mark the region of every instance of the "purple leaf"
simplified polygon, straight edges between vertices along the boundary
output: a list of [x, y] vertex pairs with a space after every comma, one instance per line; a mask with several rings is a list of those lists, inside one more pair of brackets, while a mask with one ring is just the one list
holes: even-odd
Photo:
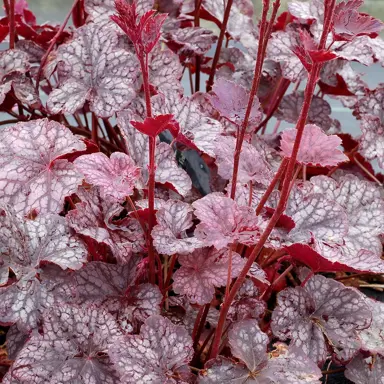
[[[229, 249], [223, 249], [219, 251], [212, 248], [201, 248], [188, 255], [180, 255], [178, 260], [182, 267], [176, 271], [173, 276], [174, 281], [173, 286], [175, 293], [186, 295], [191, 303], [195, 303], [201, 305], [209, 303], [213, 298], [215, 292], [214, 288], [227, 285], [228, 268], [229, 264]], [[245, 262], [238, 253], [232, 252], [232, 262], [231, 277], [234, 278], [238, 276], [244, 266]]]
[[308, 280], [304, 287], [288, 288], [280, 292], [277, 300], [278, 304], [272, 315], [272, 330], [275, 336], [283, 340], [290, 339], [294, 346], [299, 347], [314, 361], [320, 364], [324, 362], [327, 356], [327, 340], [333, 349], [338, 359], [344, 361], [350, 359], [356, 353], [360, 346], [357, 331], [367, 328], [370, 324], [372, 315], [369, 307], [360, 293], [353, 288], [346, 287], [342, 284], [332, 279], [326, 278], [320, 275], [316, 275]]
[[[284, 96], [274, 116], [278, 119], [287, 121], [287, 122], [296, 124], [299, 118], [304, 99], [304, 92], [300, 91]], [[332, 119], [330, 118], [331, 110], [330, 104], [322, 98], [317, 96], [313, 96], [307, 120], [307, 124], [314, 124], [326, 131], [332, 126]]]
[[[261, 153], [251, 144], [244, 142], [241, 150], [238, 174], [238, 182], [243, 183], [247, 183], [251, 181], [267, 185], [271, 182], [273, 175], [269, 165]], [[216, 163], [218, 167], [218, 172], [220, 176], [227, 180], [231, 180], [233, 175], [233, 162], [236, 145], [236, 139], [228, 136], [220, 136], [216, 142], [216, 147], [215, 151], [216, 155]]]
[[66, 216], [67, 221], [70, 227], [74, 229], [77, 233], [91, 238], [99, 243], [103, 243], [109, 246], [118, 263], [123, 264], [129, 261], [133, 253], [139, 252], [143, 250], [145, 245], [144, 234], [138, 221], [132, 218], [125, 218], [120, 226], [116, 226], [111, 222], [112, 216], [118, 216], [124, 208], [118, 204], [113, 204], [105, 202], [100, 196], [98, 189], [94, 188], [87, 190], [80, 187], [77, 193], [82, 202], [76, 204], [75, 209], [71, 210]]
[[87, 155], [83, 155], [77, 158], [74, 162], [75, 168], [80, 172], [85, 175], [85, 180], [89, 183], [99, 187], [100, 189], [100, 194], [102, 198], [114, 202], [120, 202], [133, 193], [134, 185], [140, 174], [140, 170], [129, 156], [124, 153], [118, 152], [112, 153], [109, 158], [104, 154], [100, 152]]
[[199, 383], [206, 384], [229, 383], [238, 384], [255, 383], [288, 383], [292, 384], [317, 383], [322, 374], [318, 367], [303, 354], [298, 348], [292, 347], [279, 346], [279, 349], [268, 355], [267, 350], [269, 339], [267, 335], [261, 331], [256, 320], [244, 320], [234, 324], [229, 333], [229, 342], [232, 354], [243, 362], [239, 364], [229, 359], [224, 358], [220, 356], [217, 359], [208, 361], [204, 370], [200, 372]]
[[345, 377], [350, 380], [354, 383], [359, 384], [383, 384], [384, 374], [384, 358], [380, 355], [371, 356], [366, 358], [361, 354], [359, 354], [347, 365], [345, 373]]
[[192, 219], [192, 212], [193, 210], [190, 204], [175, 200], [169, 200], [156, 212], [157, 224], [152, 231], [153, 242], [158, 253], [167, 255], [182, 254], [193, 252], [197, 248], [202, 247], [202, 243], [194, 237], [188, 237], [187, 230], [191, 228], [193, 224]]
[[[159, 143], [156, 147], [155, 162], [156, 160], [155, 182], [165, 184], [170, 183], [178, 193], [184, 196], [189, 192], [192, 187], [192, 183], [190, 177], [183, 169], [178, 167], [175, 157], [174, 151], [170, 145], [166, 143]], [[120, 113], [118, 123], [126, 142], [128, 150], [134, 161], [142, 170], [142, 178], [143, 176], [142, 189], [148, 178], [149, 146], [149, 138], [145, 135], [135, 129], [130, 123], [132, 114], [128, 112], [127, 114]]]
[[364, 95], [358, 102], [355, 108], [355, 113], [358, 115], [369, 114], [381, 117], [382, 115], [382, 111], [384, 107], [384, 83], [380, 83], [374, 90], [366, 90]]
[[40, 216], [34, 220], [21, 219], [8, 209], [0, 209], [0, 247], [2, 251], [2, 263], [1, 267], [2, 285], [6, 284], [8, 280], [8, 271], [11, 270], [15, 276], [15, 281], [11, 284], [0, 288], [0, 296], [2, 304], [0, 311], [0, 321], [4, 323], [12, 323], [17, 322], [20, 329], [31, 329], [35, 327], [40, 318], [42, 308], [51, 305], [53, 301], [51, 290], [48, 282], [38, 278], [42, 265], [46, 263], [54, 263], [62, 268], [79, 269], [86, 260], [87, 253], [84, 247], [78, 240], [71, 236], [69, 229], [62, 217], [55, 215]]
[[61, 383], [77, 383], [81, 384], [96, 383], [115, 384], [119, 383], [119, 376], [115, 370], [108, 355], [108, 349], [117, 339], [121, 332], [117, 324], [111, 315], [104, 311], [95, 307], [83, 308], [72, 306], [62, 306], [53, 308], [45, 313], [44, 317], [43, 334], [34, 336], [28, 341], [26, 345], [18, 355], [16, 360], [5, 378], [5, 383], [13, 383], [15, 379], [21, 384], [47, 384], [52, 382]]
[[57, 58], [65, 75], [58, 88], [50, 93], [47, 103], [48, 110], [53, 114], [66, 113], [74, 114], [79, 108], [84, 106], [85, 101], [89, 101], [91, 110], [99, 117], [104, 118], [110, 117], [116, 112], [124, 109], [136, 95], [138, 72], [138, 62], [134, 54], [118, 47], [118, 37], [112, 29], [95, 24], [88, 24], [76, 30], [73, 40], [66, 44], [60, 46], [57, 52]]
[[61, 157], [68, 154], [86, 149], [85, 144], [71, 133], [67, 128], [57, 122], [46, 119], [41, 119], [20, 123], [0, 130], [0, 201], [4, 204], [10, 204], [17, 213], [27, 214], [34, 209], [39, 213], [52, 212], [60, 212], [63, 205], [64, 197], [74, 193], [82, 180], [82, 176], [76, 172], [73, 165]]
[[360, 332], [360, 337], [362, 341], [362, 349], [368, 351], [372, 353], [378, 353], [384, 356], [384, 303], [376, 301], [372, 299], [366, 298], [372, 312], [372, 321], [369, 328], [365, 329]]
[[138, 321], [143, 321], [150, 316], [160, 313], [160, 304], [162, 300], [162, 295], [158, 287], [151, 284], [147, 284], [135, 285], [136, 271], [138, 262], [138, 258], [131, 258], [128, 264], [121, 265], [108, 264], [103, 262], [91, 262], [87, 264], [80, 270], [70, 275], [57, 289], [57, 294], [67, 300], [83, 306], [91, 303], [103, 307], [116, 317], [116, 319], [121, 326], [134, 323]]
[[340, 178], [338, 182], [326, 176], [317, 176], [312, 178], [311, 181], [314, 185], [314, 192], [325, 194], [328, 200], [333, 200], [347, 212], [349, 232], [343, 236], [343, 243], [339, 245], [333, 245], [329, 246], [325, 243], [319, 243], [315, 245], [315, 249], [320, 255], [333, 262], [344, 264], [356, 271], [369, 271], [379, 273], [383, 273], [384, 269], [384, 263], [381, 259], [382, 249], [382, 245], [379, 236], [383, 231], [384, 202], [381, 197], [380, 191], [373, 183], [359, 179], [351, 174]]
[[[249, 92], [243, 87], [223, 78], [220, 78], [216, 80], [212, 90], [214, 94], [209, 97], [213, 105], [221, 115], [233, 123], [240, 126], [244, 120], [248, 104], [249, 96]], [[249, 118], [248, 125], [257, 126], [260, 122], [262, 118], [262, 113], [260, 110], [260, 104], [258, 98], [255, 96], [252, 106]]]
[[363, 133], [362, 137], [360, 139], [360, 150], [363, 155], [368, 159], [373, 159], [377, 158], [380, 167], [384, 169], [384, 124], [380, 117], [372, 115], [363, 115], [360, 127]]
[[235, 298], [232, 303], [230, 308], [228, 312], [228, 318], [233, 322], [235, 322], [247, 319], [257, 319], [261, 318], [264, 314], [266, 307], [266, 303], [258, 298], [259, 294], [258, 290], [250, 279], [246, 279], [242, 286], [239, 290]]
[[199, 55], [203, 55], [208, 52], [211, 47], [217, 40], [217, 36], [215, 36], [211, 30], [199, 27], [186, 27], [171, 30], [166, 36], [166, 40], [172, 44], [175, 44], [177, 48], [177, 53], [188, 56]]
[[22, 332], [18, 329], [17, 325], [12, 325], [7, 332], [6, 337], [7, 355], [9, 359], [14, 360], [16, 359], [16, 357], [27, 341], [29, 340], [30, 336], [28, 332], [26, 333]]
[[307, 19], [312, 20], [323, 21], [324, 13], [324, 4], [323, 0], [310, 0], [308, 1], [293, 1], [288, 4], [288, 9], [291, 14], [292, 15], [306, 22]]
[[[308, 165], [317, 166], [330, 167], [338, 165], [339, 163], [349, 161], [348, 157], [337, 147], [341, 146], [342, 141], [337, 135], [326, 135], [317, 125], [305, 125], [300, 147], [297, 156], [297, 162]], [[283, 131], [281, 139], [281, 150], [285, 157], [291, 157], [296, 137], [297, 130], [293, 128]]]
[[6, 50], [0, 53], [0, 106], [3, 102], [7, 94], [12, 88], [13, 82], [19, 78], [22, 74], [26, 73], [29, 69], [28, 55], [23, 51], [13, 49], [15, 50]]
[[192, 340], [186, 331], [183, 327], [173, 325], [169, 320], [161, 316], [155, 315], [147, 319], [141, 329], [140, 335], [125, 336], [118, 339], [110, 349], [111, 358], [120, 374], [122, 382], [129, 384], [144, 383], [150, 382], [157, 383], [180, 383], [184, 380], [174, 380], [173, 377], [180, 377], [179, 374], [184, 374], [188, 364], [193, 357]]
[[173, 114], [175, 120], [180, 124], [180, 133], [182, 134], [194, 143], [198, 149], [211, 156], [214, 157], [215, 149], [215, 140], [222, 131], [222, 126], [218, 121], [204, 115], [199, 108], [199, 105], [191, 98], [182, 98], [176, 93], [167, 93], [163, 95], [158, 95], [152, 98], [153, 104], [153, 111], [157, 114]]
[[260, 227], [261, 223], [260, 219], [255, 215], [254, 210], [248, 207], [239, 207], [236, 202], [220, 193], [215, 192], [208, 195], [203, 198], [196, 201], [192, 204], [195, 209], [195, 214], [200, 221], [195, 230], [195, 236], [207, 246], [212, 245], [219, 249], [237, 241], [242, 244], [252, 245], [256, 243], [260, 235]]

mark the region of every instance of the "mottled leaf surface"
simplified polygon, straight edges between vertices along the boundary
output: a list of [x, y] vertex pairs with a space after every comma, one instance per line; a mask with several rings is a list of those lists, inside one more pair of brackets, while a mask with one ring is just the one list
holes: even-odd
[[64, 197], [75, 192], [78, 186], [82, 181], [82, 177], [68, 160], [59, 158], [65, 155], [86, 149], [85, 144], [71, 133], [67, 128], [57, 122], [46, 119], [41, 119], [21, 123], [1, 129], [0, 134], [0, 200], [2, 204], [10, 204], [17, 213], [27, 214], [34, 209], [40, 213], [53, 212], [57, 213], [62, 209]]
[[192, 340], [188, 333], [183, 327], [174, 325], [167, 319], [159, 315], [155, 315], [147, 319], [142, 327], [139, 335], [125, 336], [120, 338], [110, 349], [111, 358], [121, 376], [122, 382], [135, 384], [140, 382], [167, 383], [176, 383], [181, 381], [172, 379], [172, 378], [185, 370], [193, 355]]
[[256, 243], [260, 235], [260, 226], [261, 220], [255, 215], [254, 210], [248, 207], [239, 207], [236, 202], [220, 193], [216, 192], [208, 195], [203, 198], [196, 201], [192, 204], [195, 209], [195, 214], [200, 221], [195, 230], [195, 236], [206, 245], [214, 245], [216, 249], [220, 249], [236, 241], [241, 243], [250, 245]]
[[381, 355], [377, 355], [373, 357], [364, 358], [363, 354], [359, 354], [348, 364], [345, 373], [345, 377], [351, 381], [356, 384], [384, 384], [384, 359]]
[[381, 168], [384, 168], [384, 125], [380, 117], [372, 115], [363, 115], [362, 120], [360, 126], [363, 134], [360, 140], [360, 150], [363, 155], [368, 159], [373, 159], [377, 158], [379, 164]]
[[339, 360], [348, 360], [355, 354], [360, 347], [360, 343], [357, 332], [368, 327], [370, 323], [372, 314], [369, 307], [359, 292], [352, 288], [348, 288], [335, 280], [316, 275], [308, 280], [304, 287], [288, 288], [278, 293], [278, 304], [272, 315], [272, 328], [274, 335], [283, 340], [290, 339], [293, 344], [301, 349], [313, 360], [318, 363], [324, 362], [327, 354], [327, 340], [333, 349]]
[[202, 247], [202, 243], [194, 237], [188, 236], [187, 230], [191, 228], [193, 224], [192, 219], [192, 212], [193, 210], [191, 205], [183, 202], [171, 199], [164, 203], [164, 205], [156, 212], [157, 224], [152, 231], [153, 243], [159, 253], [168, 255], [179, 254], [183, 254], [192, 252], [197, 248]]
[[60, 46], [57, 52], [57, 60], [60, 64], [63, 75], [59, 87], [50, 93], [47, 103], [48, 110], [53, 114], [64, 113], [74, 114], [88, 100], [91, 111], [101, 118], [106, 118], [125, 108], [136, 95], [138, 72], [138, 62], [134, 54], [118, 47], [118, 37], [112, 29], [91, 23], [76, 30], [73, 40]]
[[44, 317], [43, 334], [32, 337], [18, 355], [16, 360], [5, 379], [4, 383], [13, 383], [15, 379], [20, 384], [34, 383], [39, 384], [57, 383], [102, 384], [119, 384], [119, 377], [112, 364], [108, 355], [108, 348], [121, 334], [119, 327], [111, 315], [104, 311], [95, 307], [83, 308], [71, 306], [55, 307], [45, 313]]
[[[173, 288], [176, 293], [186, 295], [191, 303], [195, 303], [201, 305], [209, 303], [213, 298], [215, 292], [214, 288], [226, 285], [227, 281], [229, 261], [230, 259], [229, 250], [225, 249], [218, 251], [212, 248], [201, 248], [188, 255], [180, 255], [178, 260], [182, 267], [176, 271], [173, 276], [174, 281]], [[236, 252], [232, 252], [232, 265], [231, 274], [232, 278], [237, 277], [245, 264], [245, 260]]]

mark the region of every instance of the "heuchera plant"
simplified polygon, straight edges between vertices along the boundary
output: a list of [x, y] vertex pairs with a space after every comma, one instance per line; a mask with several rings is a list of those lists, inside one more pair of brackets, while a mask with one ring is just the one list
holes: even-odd
[[[262, 0], [262, 14], [255, 15], [252, 0], [76, 0], [62, 25], [38, 24], [25, 0], [4, 0], [5, 17], [0, 20], [0, 116], [0, 331], [4, 338], [0, 356], [0, 374], [3, 383], [32, 384], [156, 384], [229, 383], [286, 384], [331, 382], [335, 371], [356, 384], [383, 384], [384, 370], [384, 304], [370, 297], [374, 289], [383, 291], [384, 177], [379, 172], [384, 166], [384, 83], [370, 89], [355, 64], [384, 66], [384, 42], [380, 37], [384, 23], [360, 11], [364, 0], [292, 0], [284, 13], [279, 0]], [[330, 103], [339, 102], [360, 122], [361, 133], [353, 136], [345, 131], [347, 123], [335, 119]]]

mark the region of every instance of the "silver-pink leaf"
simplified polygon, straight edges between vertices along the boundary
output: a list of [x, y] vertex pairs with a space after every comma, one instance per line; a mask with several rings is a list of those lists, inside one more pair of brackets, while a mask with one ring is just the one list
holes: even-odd
[[27, 214], [34, 209], [39, 213], [52, 212], [60, 212], [63, 206], [64, 197], [74, 193], [82, 181], [82, 177], [68, 160], [59, 158], [65, 155], [86, 149], [85, 144], [71, 133], [67, 128], [57, 122], [46, 119], [41, 119], [21, 123], [1, 129], [0, 134], [0, 200], [2, 204], [10, 204], [17, 213]]
[[347, 365], [345, 373], [345, 377], [351, 381], [356, 384], [384, 384], [384, 357], [380, 355], [366, 357], [365, 358], [363, 354], [359, 354]]
[[135, 164], [131, 157], [122, 152], [115, 152], [111, 154], [109, 159], [105, 154], [100, 152], [87, 155], [83, 155], [77, 158], [74, 162], [75, 168], [80, 172], [85, 175], [85, 180], [89, 183], [99, 187], [101, 198], [115, 202], [120, 202], [133, 193], [134, 186], [140, 174], [140, 169]]
[[332, 279], [319, 275], [310, 278], [304, 287], [288, 288], [278, 293], [278, 304], [272, 315], [272, 328], [274, 335], [283, 340], [290, 339], [292, 344], [299, 347], [314, 361], [320, 364], [325, 361], [327, 354], [327, 340], [330, 343], [338, 359], [344, 361], [350, 359], [360, 349], [360, 342], [357, 332], [368, 327], [371, 321], [372, 315], [369, 307], [360, 293], [353, 288], [346, 287], [342, 284]]
[[98, 188], [94, 188], [87, 190], [80, 187], [77, 193], [82, 202], [76, 204], [75, 209], [71, 210], [66, 216], [67, 221], [70, 227], [74, 229], [77, 233], [91, 238], [99, 243], [103, 243], [109, 246], [118, 263], [123, 264], [129, 261], [133, 253], [143, 251], [145, 244], [144, 234], [138, 221], [133, 218], [127, 218], [122, 221], [121, 225], [117, 226], [111, 222], [112, 217], [120, 214], [124, 208], [120, 205], [104, 201], [100, 196]]
[[193, 224], [192, 219], [192, 209], [191, 205], [177, 200], [170, 199], [156, 212], [157, 224], [152, 231], [153, 243], [159, 253], [167, 255], [182, 254], [193, 252], [197, 248], [202, 247], [202, 243], [194, 237], [188, 237], [187, 230], [191, 228]]
[[251, 245], [256, 243], [260, 235], [260, 231], [261, 219], [256, 216], [253, 209], [246, 207], [239, 207], [236, 202], [220, 193], [214, 192], [196, 201], [192, 204], [195, 209], [195, 214], [200, 221], [195, 230], [195, 236], [206, 245], [214, 245], [216, 249], [220, 249], [228, 245], [237, 241], [243, 244]]
[[[201, 248], [188, 255], [180, 255], [178, 260], [182, 267], [176, 271], [173, 276], [174, 281], [173, 288], [176, 293], [186, 295], [191, 303], [195, 303], [201, 305], [209, 303], [212, 299], [215, 291], [214, 288], [224, 286], [227, 284], [228, 269], [230, 257], [228, 248], [218, 251], [212, 248]], [[241, 271], [245, 263], [245, 259], [242, 259], [239, 254], [232, 252], [232, 265], [231, 274], [232, 278], [237, 277]]]
[[362, 154], [368, 159], [378, 159], [378, 163], [381, 168], [384, 168], [384, 124], [379, 116], [369, 115], [363, 115], [360, 127], [363, 133], [362, 137], [360, 139], [360, 149]]
[[136, 95], [138, 75], [138, 62], [134, 54], [118, 47], [118, 38], [115, 32], [110, 28], [91, 23], [76, 30], [73, 40], [59, 47], [57, 54], [57, 60], [61, 65], [60, 69], [64, 73], [58, 88], [50, 93], [47, 103], [47, 107], [51, 113], [56, 114], [65, 112], [72, 114], [82, 107], [86, 101], [89, 101], [91, 111], [99, 117], [104, 118], [110, 117], [116, 112], [124, 109]]
[[[244, 142], [241, 150], [238, 174], [238, 182], [245, 183], [251, 181], [266, 185], [270, 183], [273, 177], [273, 174], [269, 165], [261, 153], [251, 144]], [[218, 167], [218, 172], [220, 176], [227, 180], [231, 180], [233, 175], [233, 162], [236, 145], [236, 140], [234, 137], [224, 136], [219, 136], [216, 142], [216, 147], [215, 151], [216, 157], [216, 163]]]
[[[211, 102], [221, 115], [235, 124], [240, 125], [243, 123], [248, 105], [249, 93], [246, 88], [231, 81], [219, 77], [215, 82], [212, 90], [214, 94], [210, 97]], [[262, 114], [259, 101], [257, 97], [255, 97], [252, 105], [251, 112], [249, 117], [248, 124], [255, 127], [259, 124], [262, 118]]]
[[[348, 157], [337, 147], [341, 146], [342, 141], [337, 135], [327, 135], [316, 125], [309, 124], [305, 126], [299, 150], [297, 154], [297, 162], [308, 165], [328, 167], [332, 167], [344, 162], [348, 161]], [[297, 130], [294, 128], [283, 131], [281, 139], [281, 149], [285, 157], [291, 157], [296, 137]]]
[[120, 374], [122, 382], [127, 384], [146, 383], [180, 383], [184, 380], [174, 380], [172, 377], [185, 374], [187, 364], [191, 361], [193, 355], [192, 340], [188, 333], [183, 327], [174, 325], [167, 319], [159, 315], [155, 315], [147, 319], [142, 327], [139, 335], [130, 335], [119, 338], [110, 348], [110, 352], [111, 358]]
[[10, 384], [16, 381], [21, 384], [40, 384], [59, 383], [68, 384], [72, 383], [85, 384], [94, 383], [119, 384], [119, 376], [111, 362], [108, 353], [109, 346], [113, 344], [122, 333], [112, 315], [101, 309], [94, 307], [82, 308], [68, 305], [53, 308], [45, 313], [44, 318], [43, 333], [32, 337], [18, 355], [16, 360], [8, 372], [4, 382]]

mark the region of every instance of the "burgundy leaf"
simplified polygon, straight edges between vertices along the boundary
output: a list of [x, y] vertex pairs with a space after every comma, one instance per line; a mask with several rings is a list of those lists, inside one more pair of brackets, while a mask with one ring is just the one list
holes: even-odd
[[214, 141], [222, 131], [222, 126], [218, 121], [208, 117], [201, 112], [197, 103], [191, 98], [180, 98], [179, 94], [175, 93], [167, 93], [163, 95], [158, 95], [152, 98], [154, 112], [160, 114], [173, 114], [175, 120], [180, 124], [180, 133], [193, 142], [198, 149], [211, 156], [214, 157], [215, 147]]
[[[87, 253], [83, 245], [72, 236], [63, 218], [57, 215], [38, 216], [36, 220], [28, 220], [20, 218], [12, 210], [1, 208], [0, 213], [0, 247], [2, 251], [2, 261], [0, 270], [2, 278], [1, 282], [4, 287], [0, 288], [0, 295], [2, 304], [0, 311], [0, 321], [4, 323], [12, 323], [17, 322], [20, 329], [31, 329], [35, 327], [40, 319], [42, 310], [53, 303], [53, 296], [48, 282], [38, 278], [42, 264], [53, 263], [63, 268], [80, 269], [86, 260]], [[10, 285], [6, 285], [10, 270], [15, 276]]]
[[333, 349], [338, 359], [343, 360], [348, 360], [356, 353], [360, 346], [360, 342], [357, 331], [367, 328], [370, 324], [372, 315], [369, 307], [360, 293], [353, 288], [346, 287], [342, 284], [332, 279], [319, 275], [310, 278], [304, 287], [287, 288], [278, 294], [278, 304], [272, 315], [272, 328], [274, 335], [283, 340], [290, 339], [293, 344], [299, 347], [314, 361], [320, 364], [324, 362], [327, 356], [327, 340]]
[[79, 108], [83, 107], [85, 102], [89, 101], [91, 111], [99, 117], [106, 118], [125, 108], [136, 95], [138, 72], [138, 63], [134, 54], [118, 47], [118, 37], [112, 29], [91, 23], [76, 30], [74, 37], [70, 42], [60, 46], [57, 52], [57, 60], [60, 64], [64, 75], [59, 87], [50, 93], [47, 103], [48, 110], [53, 114], [64, 113], [74, 114]]
[[[305, 126], [301, 143], [297, 156], [297, 162], [308, 165], [328, 167], [335, 166], [342, 162], [348, 161], [348, 157], [337, 147], [341, 146], [342, 141], [337, 135], [331, 135], [327, 136], [318, 126], [310, 124]], [[295, 142], [297, 130], [294, 128], [283, 131], [281, 142], [281, 150], [285, 157], [291, 157], [293, 148]]]
[[75, 209], [71, 210], [66, 216], [67, 221], [70, 227], [74, 229], [77, 233], [91, 238], [99, 243], [103, 243], [109, 246], [118, 263], [123, 264], [129, 261], [133, 253], [143, 251], [145, 245], [144, 234], [138, 221], [133, 218], [124, 219], [120, 226], [112, 224], [112, 216], [118, 216], [124, 208], [118, 204], [113, 204], [109, 202], [103, 201], [97, 188], [86, 190], [81, 187], [77, 193], [82, 202], [76, 204]]
[[28, 55], [20, 50], [13, 49], [15, 50], [6, 50], [0, 53], [0, 106], [3, 102], [8, 92], [12, 89], [13, 81], [20, 77], [22, 74], [26, 73], [29, 69]]
[[[215, 93], [209, 97], [215, 109], [224, 117], [235, 124], [240, 126], [244, 120], [247, 108], [249, 97], [249, 92], [243, 87], [223, 78], [220, 78], [216, 80], [212, 90]], [[260, 104], [258, 98], [255, 96], [252, 106], [249, 118], [248, 125], [257, 126], [260, 122], [262, 118], [262, 113], [260, 110]]]
[[362, 120], [360, 126], [363, 133], [362, 137], [360, 139], [360, 150], [363, 155], [368, 159], [372, 159], [377, 158], [380, 167], [384, 169], [384, 124], [380, 117], [372, 115], [362, 115]]
[[132, 159], [124, 153], [118, 152], [113, 152], [109, 158], [101, 152], [87, 155], [83, 155], [77, 158], [74, 162], [75, 168], [80, 172], [85, 175], [85, 180], [89, 183], [99, 187], [102, 198], [115, 202], [121, 201], [133, 193], [134, 185], [140, 174], [140, 169], [136, 167]]
[[171, 199], [164, 203], [160, 209], [156, 211], [157, 224], [152, 231], [153, 243], [158, 253], [167, 255], [182, 254], [193, 252], [197, 248], [202, 247], [202, 243], [194, 237], [189, 237], [187, 231], [193, 226], [192, 217], [192, 208], [189, 204], [179, 201]]
[[[214, 288], [224, 286], [227, 284], [228, 269], [230, 256], [228, 248], [218, 251], [212, 248], [201, 248], [188, 255], [181, 255], [178, 260], [182, 267], [176, 271], [173, 276], [174, 281], [173, 286], [175, 293], [186, 295], [191, 303], [201, 305], [210, 303], [213, 298], [215, 290]], [[238, 276], [244, 266], [245, 262], [238, 253], [232, 252], [232, 262], [231, 277], [234, 278]]]
[[268, 356], [267, 351], [267, 347], [269, 340], [267, 335], [261, 331], [256, 320], [243, 320], [233, 325], [229, 333], [229, 343], [231, 348], [232, 354], [243, 362], [239, 364], [229, 359], [224, 358], [220, 356], [217, 359], [208, 361], [204, 370], [200, 372], [199, 383], [206, 384], [229, 383], [239, 384], [254, 383], [286, 383], [292, 384], [317, 383], [322, 374], [318, 367], [311, 361], [297, 348], [293, 347], [287, 348], [282, 346], [274, 353]]
[[178, 54], [182, 54], [187, 56], [198, 55], [203, 55], [208, 52], [212, 45], [217, 41], [217, 37], [213, 33], [211, 30], [199, 27], [187, 27], [185, 28], [181, 28], [175, 29], [169, 32], [166, 36], [167, 41], [171, 42], [171, 45], [176, 45]]
[[[182, 195], [186, 195], [192, 187], [192, 183], [190, 177], [183, 169], [178, 167], [175, 157], [174, 151], [170, 145], [164, 142], [157, 144], [155, 156], [156, 163], [155, 180], [157, 183], [170, 184], [174, 187], [176, 191]], [[142, 189], [147, 181], [148, 177], [149, 147], [149, 138], [137, 130], [130, 123], [132, 114], [128, 113], [127, 115], [121, 113], [118, 119], [118, 124], [121, 129], [127, 145], [128, 150], [134, 161], [142, 170]]]
[[384, 359], [381, 355], [377, 355], [365, 358], [363, 354], [359, 354], [348, 364], [345, 373], [345, 377], [350, 380], [354, 383], [359, 384], [382, 384], [384, 376]]
[[379, 273], [383, 273], [384, 269], [384, 263], [381, 259], [382, 249], [382, 245], [379, 236], [383, 231], [383, 225], [382, 218], [384, 214], [384, 203], [380, 195], [380, 191], [373, 183], [359, 179], [351, 174], [340, 178], [338, 182], [326, 176], [317, 176], [312, 178], [311, 181], [314, 185], [314, 192], [326, 194], [327, 198], [334, 201], [342, 207], [347, 212], [349, 232], [343, 236], [343, 243], [339, 245], [334, 244], [329, 246], [325, 243], [317, 243], [314, 248], [319, 254], [330, 261], [344, 264], [356, 271], [369, 271]]
[[59, 212], [62, 208], [64, 197], [74, 193], [82, 180], [82, 176], [75, 170], [73, 165], [64, 159], [60, 159], [61, 156], [86, 149], [83, 142], [72, 134], [67, 128], [56, 122], [45, 119], [40, 119], [17, 124], [0, 130], [0, 189], [0, 199], [3, 204], [10, 204], [17, 213], [27, 214], [34, 209], [40, 212]]
[[333, 31], [337, 40], [352, 40], [355, 36], [368, 35], [374, 33], [378, 33], [384, 28], [384, 24], [379, 20], [372, 17], [358, 12], [358, 8], [365, 2], [362, 0], [351, 0], [347, 1], [343, 1], [336, 6], [333, 21]]
[[372, 312], [372, 321], [369, 328], [365, 329], [360, 332], [360, 337], [362, 341], [362, 349], [369, 351], [374, 354], [378, 353], [384, 356], [384, 303], [376, 301], [372, 299], [366, 298]]
[[[269, 165], [261, 153], [251, 144], [244, 142], [241, 150], [238, 174], [238, 181], [242, 183], [247, 183], [250, 181], [256, 182], [267, 186], [271, 181], [273, 176], [271, 169]], [[236, 138], [225, 136], [220, 136], [215, 143], [217, 143], [215, 152], [216, 154], [216, 163], [218, 167], [218, 172], [221, 177], [227, 180], [231, 180], [233, 175], [233, 161], [236, 145]]]
[[155, 137], [162, 132], [167, 129], [171, 129], [173, 116], [174, 115], [169, 114], [165, 115], [158, 115], [153, 118], [147, 117], [143, 122], [133, 121], [129, 122], [138, 130], [142, 133], [151, 137]]
[[16, 381], [21, 384], [27, 383], [46, 384], [54, 382], [59, 383], [75, 383], [83, 384], [94, 383], [117, 384], [121, 381], [108, 355], [108, 349], [117, 339], [121, 332], [116, 322], [111, 315], [104, 311], [95, 307], [83, 308], [72, 306], [62, 306], [53, 308], [44, 315], [43, 335], [32, 336], [18, 356], [3, 382], [10, 384]]
[[236, 202], [220, 193], [215, 192], [208, 195], [203, 198], [196, 201], [192, 204], [195, 209], [195, 214], [200, 221], [195, 230], [195, 236], [207, 246], [214, 245], [216, 249], [221, 249], [232, 243], [237, 241], [242, 244], [253, 245], [259, 240], [261, 219], [255, 215], [254, 210], [248, 207], [239, 207]]
[[[173, 325], [171, 321], [161, 316], [155, 315], [147, 319], [141, 329], [140, 335], [130, 335], [119, 338], [110, 349], [111, 358], [120, 374], [122, 382], [135, 384], [142, 382], [165, 383], [170, 382], [179, 383], [183, 382], [182, 378], [193, 355], [192, 340], [185, 329], [183, 327]], [[181, 380], [175, 380], [171, 377], [180, 377]]]
[[[304, 100], [304, 92], [300, 91], [284, 96], [274, 116], [280, 120], [284, 120], [290, 123], [297, 123]], [[331, 112], [331, 108], [328, 102], [317, 96], [313, 96], [307, 120], [307, 124], [314, 124], [326, 131], [332, 126], [332, 120], [330, 116]]]
[[126, 265], [115, 265], [102, 262], [91, 262], [87, 264], [80, 270], [70, 275], [57, 289], [57, 294], [61, 296], [65, 300], [75, 303], [82, 306], [92, 304], [103, 307], [113, 314], [120, 325], [126, 327], [138, 321], [143, 321], [150, 316], [160, 313], [160, 304], [162, 300], [162, 295], [157, 286], [150, 284], [145, 284], [135, 285], [135, 281], [137, 274], [137, 270], [138, 258], [132, 258]]

